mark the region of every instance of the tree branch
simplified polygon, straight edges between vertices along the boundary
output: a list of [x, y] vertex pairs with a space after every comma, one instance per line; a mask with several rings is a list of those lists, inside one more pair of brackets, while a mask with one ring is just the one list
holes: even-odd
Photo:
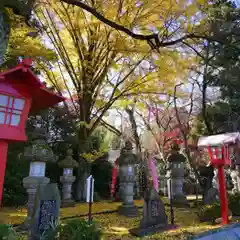
[[120, 131], [116, 128], [110, 124], [105, 121], [106, 120], [101, 119], [100, 124], [105, 127], [110, 131], [117, 135], [117, 136], [121, 136], [122, 135], [121, 131]]
[[96, 10], [96, 9], [84, 3], [83, 1], [79, 0], [63, 0], [61, 1], [71, 5], [77, 6], [85, 10], [90, 13], [102, 22], [115, 29], [116, 30], [123, 32], [129, 36], [135, 39], [140, 40], [146, 40], [152, 49], [157, 49], [160, 47], [165, 47], [174, 45], [183, 41], [187, 39], [191, 39], [195, 38], [197, 39], [202, 38], [206, 39], [209, 37], [205, 36], [199, 36], [192, 34], [188, 34], [175, 40], [164, 42], [159, 40], [159, 38], [158, 33], [148, 34], [149, 35], [139, 34], [135, 33], [129, 29], [107, 18]]

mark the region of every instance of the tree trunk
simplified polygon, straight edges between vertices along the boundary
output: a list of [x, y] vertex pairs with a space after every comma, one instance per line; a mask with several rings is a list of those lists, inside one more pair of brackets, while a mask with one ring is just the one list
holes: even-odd
[[77, 147], [78, 160], [79, 166], [76, 172], [77, 172], [76, 179], [76, 187], [75, 191], [76, 191], [75, 195], [76, 197], [76, 201], [85, 201], [86, 199], [86, 179], [88, 178], [90, 171], [89, 172], [90, 168], [89, 169], [90, 164], [87, 160], [80, 156], [82, 154], [86, 152], [89, 152], [89, 147], [88, 140], [89, 136], [87, 127], [81, 126], [78, 133], [78, 143], [76, 147]]

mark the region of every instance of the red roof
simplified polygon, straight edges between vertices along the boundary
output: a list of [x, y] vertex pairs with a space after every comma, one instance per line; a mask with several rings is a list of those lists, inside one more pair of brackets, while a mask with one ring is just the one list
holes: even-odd
[[45, 86], [30, 69], [32, 62], [30, 59], [24, 59], [21, 63], [14, 68], [0, 74], [0, 79], [6, 79], [4, 78], [18, 80], [22, 82], [30, 94], [32, 98], [31, 113], [35, 113], [48, 108], [55, 105], [60, 102], [64, 101], [65, 99], [64, 97], [52, 92], [48, 90]]

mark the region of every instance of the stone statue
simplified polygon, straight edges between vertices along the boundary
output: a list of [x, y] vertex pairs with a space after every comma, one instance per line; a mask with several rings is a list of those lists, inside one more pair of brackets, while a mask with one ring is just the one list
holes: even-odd
[[26, 18], [26, 21], [28, 21], [30, 17], [31, 11], [33, 7], [35, 0], [1, 0], [0, 3], [0, 65], [3, 64], [4, 60], [4, 55], [6, 51], [8, 43], [10, 32], [10, 22], [6, 8], [8, 8], [12, 9], [15, 14], [22, 16]]

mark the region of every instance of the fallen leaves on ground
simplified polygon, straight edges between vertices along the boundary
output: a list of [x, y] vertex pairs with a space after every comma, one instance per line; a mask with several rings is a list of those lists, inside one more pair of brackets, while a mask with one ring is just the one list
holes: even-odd
[[[116, 213], [105, 213], [94, 215], [96, 213], [116, 210], [121, 204], [121, 202], [99, 201], [101, 202], [94, 203], [92, 207], [93, 219], [100, 224], [99, 225], [103, 231], [105, 239], [110, 240], [115, 240], [119, 239], [124, 240], [138, 239], [129, 234], [129, 230], [138, 226], [143, 215], [139, 213], [139, 217], [135, 218], [129, 218], [122, 216], [120, 216]], [[178, 226], [178, 228], [164, 233], [155, 234], [149, 237], [145, 237], [144, 239], [150, 239], [152, 240], [157, 239], [182, 240], [187, 239], [188, 236], [213, 229], [219, 227], [218, 225], [209, 225], [200, 223], [195, 208], [174, 208], [175, 222]], [[20, 208], [16, 209], [12, 208], [3, 208], [0, 213], [0, 223], [18, 224], [22, 224], [25, 218], [26, 218], [27, 212], [25, 208]], [[79, 203], [74, 207], [61, 209], [60, 214], [63, 222], [63, 219], [76, 217], [88, 214], [88, 203]], [[143, 206], [143, 200], [136, 200], [135, 203], [138, 206]], [[170, 210], [168, 206], [166, 206], [166, 211], [170, 220]], [[163, 201], [166, 203], [167, 200], [164, 197]], [[88, 217], [82, 217], [86, 219]]]

